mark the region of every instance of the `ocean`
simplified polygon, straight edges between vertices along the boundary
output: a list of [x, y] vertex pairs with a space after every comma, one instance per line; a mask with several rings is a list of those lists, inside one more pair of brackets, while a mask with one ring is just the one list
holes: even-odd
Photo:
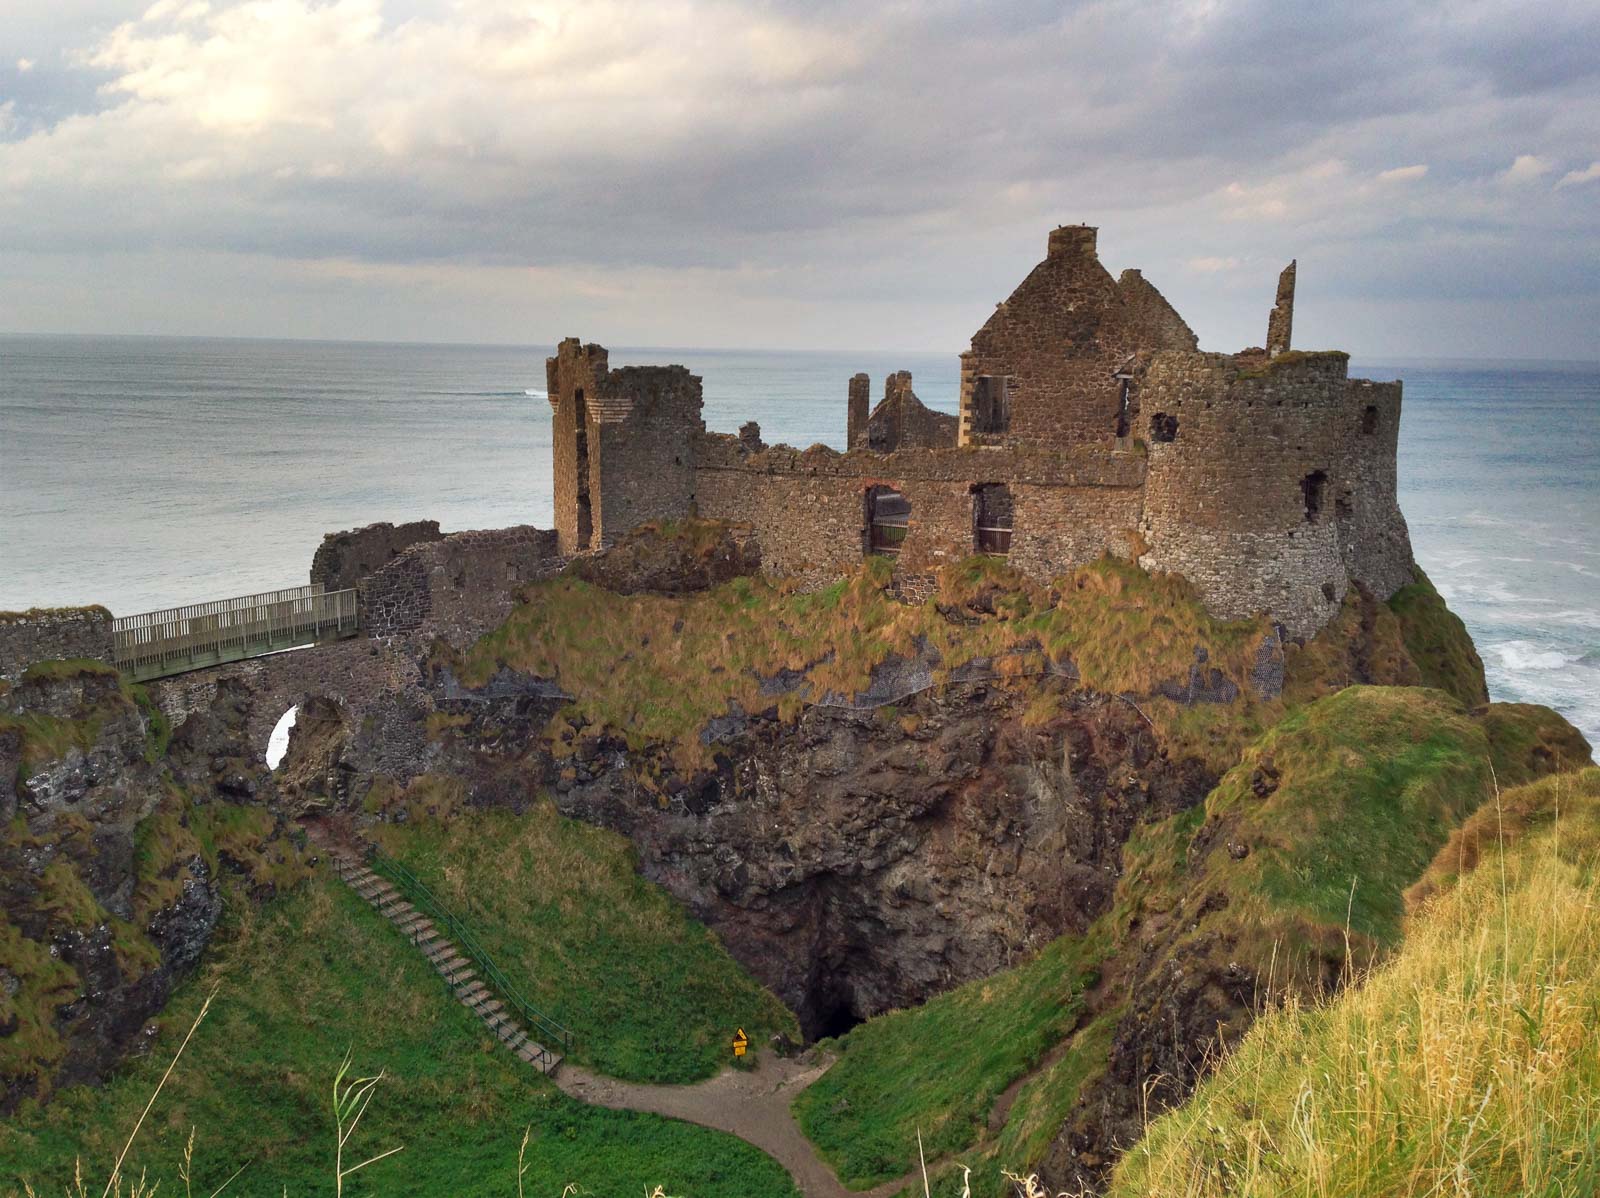
[[[481, 347], [157, 338], [0, 336], [0, 610], [99, 602], [122, 614], [302, 583], [322, 533], [383, 520], [437, 519], [447, 531], [552, 522], [549, 409], [543, 392], [545, 347]], [[1600, 363], [1500, 362], [1369, 362], [1356, 359], [1353, 375], [1406, 381], [1400, 448], [1400, 496], [1419, 562], [1469, 628], [1484, 659], [1494, 699], [1549, 704], [1600, 744]], [[729, 432], [755, 418], [767, 442], [842, 444], [847, 378], [864, 369], [879, 389], [888, 371], [911, 369], [918, 395], [933, 408], [956, 410], [957, 355], [646, 349], [611, 351], [612, 365], [681, 362], [703, 377], [707, 426]]]

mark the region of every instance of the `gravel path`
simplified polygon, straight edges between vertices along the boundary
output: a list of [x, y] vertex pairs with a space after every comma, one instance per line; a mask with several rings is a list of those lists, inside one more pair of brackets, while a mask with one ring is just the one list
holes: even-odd
[[596, 1074], [572, 1063], [564, 1063], [554, 1079], [559, 1088], [579, 1101], [609, 1108], [651, 1112], [727, 1132], [768, 1153], [786, 1169], [805, 1198], [890, 1198], [914, 1180], [914, 1173], [867, 1191], [846, 1190], [803, 1134], [789, 1107], [795, 1097], [825, 1072], [831, 1061], [802, 1061], [764, 1053], [758, 1056], [756, 1069], [748, 1071], [728, 1069], [707, 1081], [687, 1086], [632, 1083]]

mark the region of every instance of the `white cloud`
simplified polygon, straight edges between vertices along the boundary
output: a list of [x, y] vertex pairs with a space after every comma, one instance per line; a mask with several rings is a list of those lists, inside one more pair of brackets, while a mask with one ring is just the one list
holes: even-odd
[[1534, 182], [1551, 171], [1553, 164], [1548, 160], [1532, 154], [1521, 154], [1516, 157], [1511, 165], [1497, 177], [1500, 182], [1515, 185], [1520, 185]]
[[1559, 181], [1556, 186], [1560, 188], [1577, 185], [1600, 180], [1600, 161], [1595, 161], [1582, 170], [1573, 170], [1566, 173]]
[[19, 57], [16, 61], [15, 65], [18, 72], [22, 73], [26, 73], [32, 70], [35, 65], [35, 60], [24, 57]]
[[[695, 270], [694, 305], [609, 303], [637, 341], [705, 321], [702, 343], [955, 345], [1038, 257], [1045, 228], [1079, 219], [1098, 224], [1108, 267], [1141, 266], [1212, 345], [1259, 342], [1260, 290], [1291, 256], [1325, 299], [1415, 291], [1430, 303], [1491, 286], [1587, 297], [1600, 289], [1600, 219], [1551, 187], [1494, 184], [1544, 179], [1592, 158], [1600, 95], [1582, 33], [1600, 22], [1591, 0], [1554, 0], [1536, 38], [1511, 0], [1475, 0], [1484, 18], [1443, 35], [1422, 0], [1324, 7], [1188, 0], [1181, 17], [1139, 0], [1061, 6], [1004, 0], [982, 5], [849, 5], [826, 0], [117, 0], [73, 0], [7, 16], [7, 40], [47, 64], [14, 90], [0, 143], [0, 255], [43, 251], [75, 259], [86, 281], [98, 257], [142, 262], [248, 260], [261, 288], [236, 331], [295, 327], [291, 284], [264, 265], [368, 264], [368, 303], [318, 310], [328, 335], [376, 336], [439, 291], [409, 291], [403, 268], [448, 272], [453, 320], [506, 336], [506, 296], [525, 286], [553, 287], [547, 310], [563, 312], [583, 280], [603, 278], [616, 294], [664, 295]], [[95, 310], [30, 285], [7, 297], [30, 323]], [[1286, 76], [1272, 55], [1291, 36], [1324, 47]], [[513, 326], [541, 336], [572, 328], [521, 309]], [[1412, 320], [1417, 353], [1458, 348]], [[218, 283], [215, 322], [245, 310]], [[1560, 188], [1592, 180], [1591, 168], [1561, 175]], [[1123, 63], [1149, 64], [1130, 88]], [[1505, 269], [1465, 271], [1493, 257]]]

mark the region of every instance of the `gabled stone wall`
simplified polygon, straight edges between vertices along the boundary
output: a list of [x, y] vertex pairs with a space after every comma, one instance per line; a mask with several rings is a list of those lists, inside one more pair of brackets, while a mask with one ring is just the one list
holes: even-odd
[[990, 439], [1003, 443], [1060, 444], [1097, 443], [1110, 446], [1115, 439], [1123, 392], [1117, 371], [1143, 352], [1196, 348], [1195, 335], [1153, 287], [1134, 271], [1115, 281], [1096, 257], [1096, 229], [1069, 225], [1051, 233], [1047, 255], [973, 337], [970, 351], [962, 356], [961, 443], [978, 441], [974, 412], [977, 380], [984, 376], [1008, 379], [1010, 426]]

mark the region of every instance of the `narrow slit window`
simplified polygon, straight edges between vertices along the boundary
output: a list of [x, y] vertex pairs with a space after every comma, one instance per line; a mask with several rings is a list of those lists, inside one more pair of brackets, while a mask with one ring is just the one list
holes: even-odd
[[1304, 507], [1305, 521], [1309, 523], [1317, 523], [1323, 510], [1327, 480], [1326, 472], [1319, 470], [1305, 476], [1301, 483]]

